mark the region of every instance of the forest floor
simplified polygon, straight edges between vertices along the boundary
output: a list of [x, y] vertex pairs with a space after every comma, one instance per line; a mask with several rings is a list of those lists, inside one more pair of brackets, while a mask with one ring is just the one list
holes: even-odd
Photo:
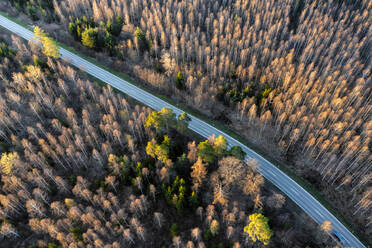
[[[341, 203], [335, 204], [336, 199], [334, 195], [330, 195], [326, 185], [322, 185], [322, 181], [316, 180], [316, 176], [306, 176], [310, 170], [301, 170], [293, 164], [298, 163], [293, 156], [289, 156], [285, 157], [281, 156], [277, 146], [272, 143], [265, 140], [258, 140], [250, 135], [248, 131], [237, 125], [228, 121], [223, 121], [224, 118], [214, 117], [212, 112], [204, 112], [182, 103], [174, 96], [167, 96], [162, 94], [156, 89], [150, 85], [135, 77], [132, 71], [128, 70], [125, 62], [121, 63], [117, 63], [110, 58], [108, 59], [106, 54], [93, 52], [77, 42], [73, 40], [67, 31], [59, 29], [64, 35], [55, 36], [53, 31], [57, 29], [56, 24], [47, 24], [40, 21], [36, 22], [32, 22], [26, 15], [18, 13], [10, 8], [5, 8], [0, 2], [0, 14], [31, 30], [33, 26], [37, 25], [41, 27], [53, 37], [61, 47], [74, 53], [94, 64], [104, 69], [142, 89], [147, 91], [192, 115], [201, 119], [216, 128], [224, 132], [253, 150], [275, 165], [305, 189], [324, 206], [355, 235], [366, 245], [371, 242], [370, 238], [364, 235], [353, 222], [352, 217], [347, 209], [342, 209], [338, 208]], [[191, 137], [196, 140], [202, 140], [201, 136], [189, 130]], [[299, 213], [300, 208], [291, 201], [293, 204], [292, 208], [294, 212]], [[94, 80], [102, 86], [106, 84], [97, 79]], [[225, 109], [225, 115], [229, 117], [229, 113]], [[276, 187], [272, 185], [269, 187]]]

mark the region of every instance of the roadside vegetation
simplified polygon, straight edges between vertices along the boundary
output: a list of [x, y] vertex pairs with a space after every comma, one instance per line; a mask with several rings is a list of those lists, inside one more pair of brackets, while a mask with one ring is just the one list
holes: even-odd
[[62, 62], [44, 54], [44, 47], [34, 43], [26, 44], [19, 38], [2, 34], [2, 50], [7, 51], [1, 58], [0, 77], [0, 139], [2, 143], [0, 162], [0, 247], [145, 247], [225, 247], [264, 246], [271, 247], [286, 246], [295, 247], [332, 245], [332, 241], [306, 214], [293, 212], [291, 205], [282, 194], [271, 187], [266, 186], [263, 177], [256, 172], [257, 165], [255, 160], [242, 161], [243, 152], [238, 146], [227, 150], [228, 145], [224, 137], [211, 137], [204, 141], [196, 142], [185, 134], [189, 120], [187, 114], [176, 115], [169, 109], [165, 108], [158, 112], [136, 104], [131, 100], [113, 91], [109, 86], [102, 87], [88, 80], [87, 76]]
[[372, 213], [371, 174], [372, 152], [371, 57], [372, 39], [369, 32], [372, 21], [372, 6], [369, 0], [351, 1], [347, 0], [327, 1], [320, 0], [244, 1], [239, 0], [217, 1], [163, 1], [157, 2], [141, 0], [99, 1], [66, 0], [54, 1], [38, 1], [11, 0], [3, 2], [2, 9], [14, 14], [24, 13], [56, 39], [69, 45], [115, 70], [129, 75], [142, 85], [156, 92], [167, 96], [217, 122], [227, 125], [264, 153], [286, 165], [284, 169], [303, 179], [331, 203], [333, 209], [337, 210], [372, 243]]

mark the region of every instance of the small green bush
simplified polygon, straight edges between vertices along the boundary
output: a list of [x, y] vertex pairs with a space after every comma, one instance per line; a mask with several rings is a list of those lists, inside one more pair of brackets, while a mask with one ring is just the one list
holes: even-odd
[[174, 223], [173, 223], [170, 228], [170, 232], [172, 236], [173, 237], [178, 236], [179, 231], [179, 227], [178, 224]]
[[83, 237], [82, 236], [83, 232], [80, 227], [72, 227], [74, 228], [70, 228], [70, 233], [72, 233], [74, 237], [75, 241], [83, 241]]
[[212, 237], [213, 236], [211, 231], [209, 230], [211, 229], [207, 229], [204, 233], [203, 236], [205, 241], [209, 241]]

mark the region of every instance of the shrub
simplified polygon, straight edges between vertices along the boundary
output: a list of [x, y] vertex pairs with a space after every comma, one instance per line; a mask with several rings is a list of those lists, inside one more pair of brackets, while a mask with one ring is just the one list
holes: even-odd
[[170, 232], [172, 236], [173, 237], [178, 236], [179, 231], [179, 227], [178, 224], [174, 223], [173, 223], [170, 228]]

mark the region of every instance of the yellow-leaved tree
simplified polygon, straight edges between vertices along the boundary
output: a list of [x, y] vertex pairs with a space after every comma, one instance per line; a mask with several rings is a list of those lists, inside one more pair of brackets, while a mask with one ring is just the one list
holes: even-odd
[[16, 162], [19, 160], [19, 155], [15, 152], [11, 152], [13, 153], [3, 153], [0, 160], [0, 166], [1, 172], [7, 175], [10, 175]]
[[213, 236], [216, 236], [219, 232], [219, 224], [217, 220], [213, 220], [210, 225], [210, 230]]
[[47, 56], [55, 58], [59, 58], [61, 55], [59, 51], [59, 48], [55, 41], [48, 37], [48, 34], [44, 32], [45, 31], [37, 26], [34, 29], [34, 38], [38, 41], [42, 43], [43, 49], [43, 53]]
[[156, 142], [153, 138], [153, 140], [148, 142], [146, 147], [146, 151], [147, 155], [152, 156], [150, 157], [156, 158], [161, 161], [165, 164], [167, 164], [167, 163], [169, 156], [170, 138], [166, 135], [165, 134], [163, 142], [160, 145], [156, 143]]
[[259, 213], [255, 213], [249, 216], [250, 223], [246, 226], [244, 228], [244, 232], [248, 233], [254, 242], [258, 241], [257, 240], [261, 241], [264, 245], [268, 244], [273, 234], [272, 230], [270, 228], [268, 223], [269, 219], [263, 215]]
[[226, 151], [227, 147], [228, 146], [227, 141], [225, 137], [220, 135], [220, 136], [217, 137], [214, 142], [213, 147], [215, 151], [218, 156], [222, 156]]
[[65, 198], [65, 205], [69, 208], [70, 208], [76, 205], [76, 203], [73, 199], [69, 198]]

